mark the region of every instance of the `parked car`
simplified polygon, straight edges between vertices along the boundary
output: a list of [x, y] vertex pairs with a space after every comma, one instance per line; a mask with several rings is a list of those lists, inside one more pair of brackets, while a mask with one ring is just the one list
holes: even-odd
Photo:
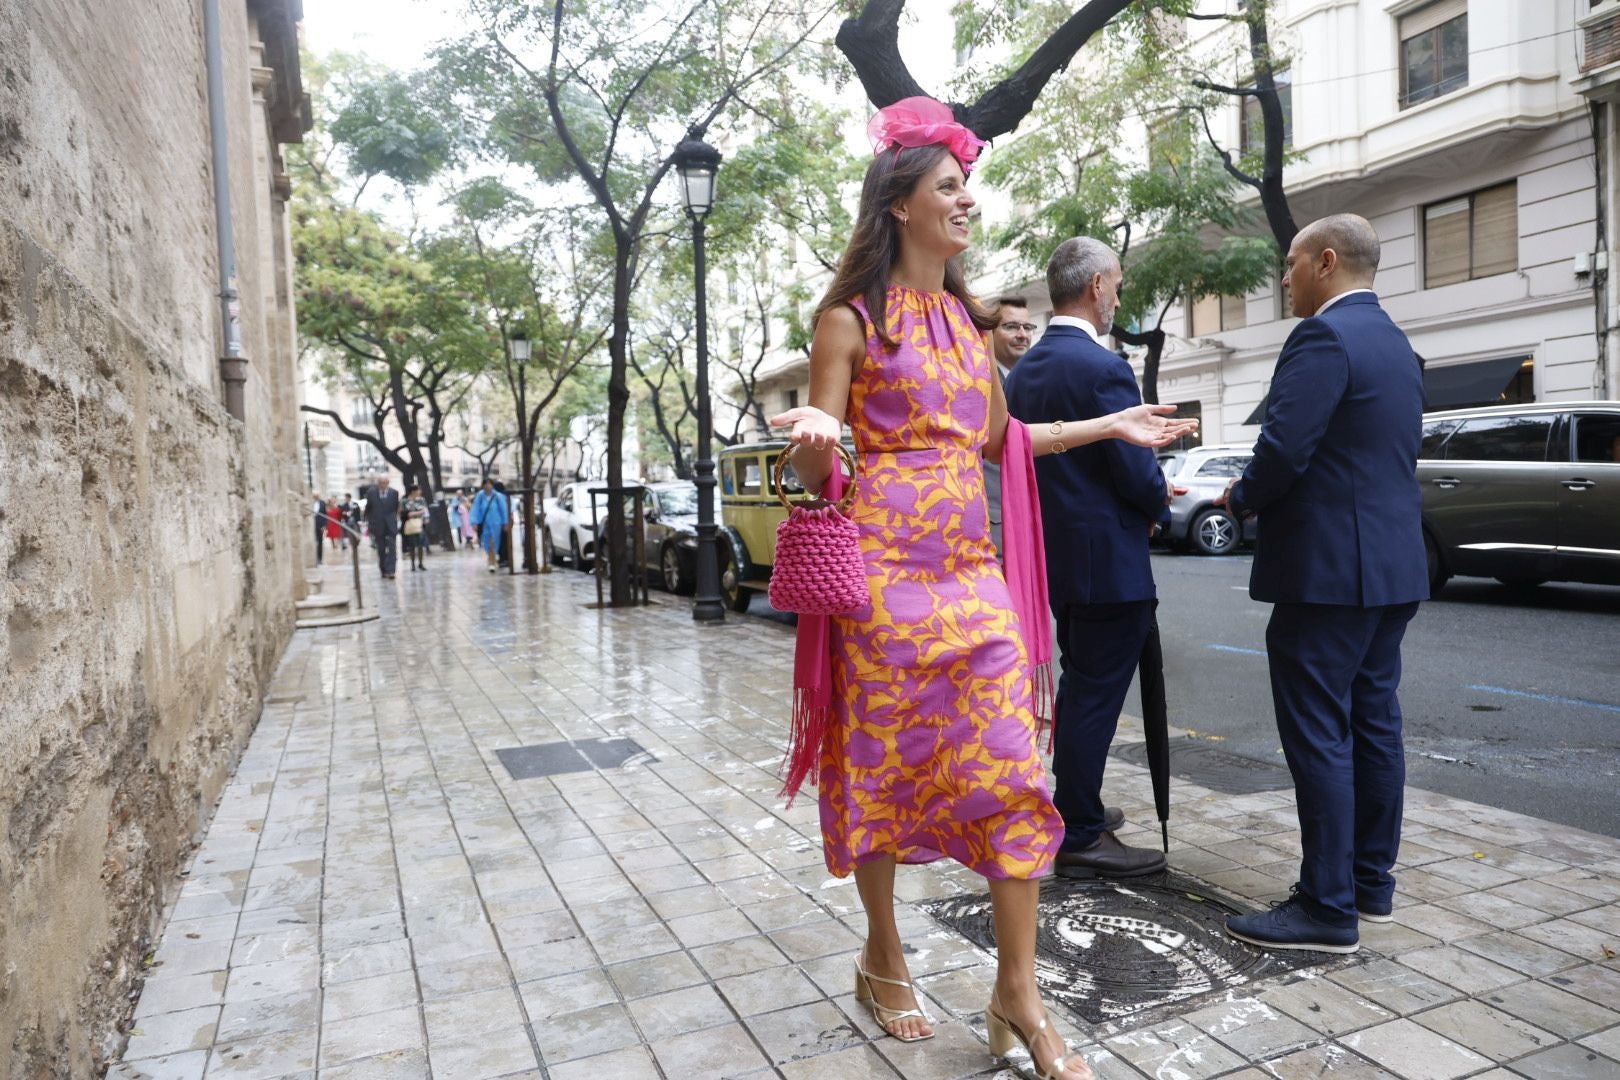
[[1551, 580], [1620, 584], [1620, 400], [1496, 406], [1427, 414], [1417, 469], [1423, 497], [1423, 529], [1432, 592], [1438, 592], [1452, 575], [1493, 577], [1509, 585], [1533, 586]]
[[[721, 450], [716, 460], [721, 509], [720, 549], [721, 565], [721, 589], [731, 610], [746, 611], [753, 592], [767, 590], [774, 561], [777, 525], [788, 516], [775, 491], [773, 472], [776, 457], [789, 445], [784, 438], [730, 446]], [[803, 487], [790, 464], [784, 470], [783, 489], [790, 498], [803, 494]]]
[[[595, 479], [572, 482], [564, 486], [555, 499], [545, 499], [542, 504], [545, 517], [544, 543], [546, 556], [552, 563], [560, 563], [565, 556], [573, 567], [582, 571], [590, 568], [595, 553], [596, 523], [593, 519], [590, 488], [604, 486], [606, 481]], [[599, 508], [603, 505], [602, 498], [598, 497]]]
[[1213, 504], [1231, 480], [1241, 475], [1253, 455], [1251, 446], [1201, 446], [1161, 455], [1159, 459], [1170, 488], [1171, 524], [1163, 538], [1173, 547], [1191, 550], [1203, 555], [1225, 555], [1235, 551], [1241, 543], [1254, 541], [1257, 526], [1253, 517], [1240, 525], [1231, 513]]
[[[644, 500], [644, 572], [671, 593], [688, 594], [694, 590], [696, 569], [698, 494], [696, 485], [690, 481], [669, 481], [647, 485]], [[608, 573], [604, 519], [598, 526], [598, 571]], [[626, 499], [625, 508], [627, 519], [633, 517], [633, 502]]]

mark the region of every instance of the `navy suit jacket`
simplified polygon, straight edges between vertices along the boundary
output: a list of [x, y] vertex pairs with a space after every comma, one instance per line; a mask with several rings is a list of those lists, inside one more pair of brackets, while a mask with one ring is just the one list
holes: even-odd
[[[1167, 487], [1154, 452], [1112, 438], [1036, 459], [1036, 467], [1046, 548], [1049, 591], [1053, 605], [1127, 602], [1151, 599], [1156, 595], [1149, 554], [1149, 530], [1165, 511]], [[1055, 420], [1089, 420], [1141, 404], [1141, 395], [1129, 364], [1076, 327], [1051, 326], [1017, 364], [1005, 384], [1010, 413], [1037, 428]]]
[[1420, 601], [1428, 597], [1427, 567], [1421, 528], [1421, 495], [1415, 469], [1422, 436], [1423, 387], [1421, 369], [1406, 337], [1368, 292], [1344, 297], [1322, 314], [1302, 320], [1288, 337], [1274, 371], [1255, 455], [1232, 493], [1233, 510], [1258, 513], [1259, 531], [1249, 593], [1254, 600], [1372, 607]]

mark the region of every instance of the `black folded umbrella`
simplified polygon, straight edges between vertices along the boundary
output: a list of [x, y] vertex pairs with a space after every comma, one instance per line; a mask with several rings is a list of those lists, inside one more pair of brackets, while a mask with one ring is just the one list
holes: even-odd
[[1139, 670], [1143, 725], [1156, 810], [1161, 827], [1163, 849], [1168, 854], [1169, 772], [1168, 720], [1165, 691], [1162, 646], [1156, 615], [1157, 600], [1154, 601], [1155, 614], [1142, 651]]

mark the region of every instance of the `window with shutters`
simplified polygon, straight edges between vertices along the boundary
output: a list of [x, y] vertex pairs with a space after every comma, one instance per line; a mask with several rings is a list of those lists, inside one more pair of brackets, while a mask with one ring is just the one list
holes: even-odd
[[1468, 47], [1467, 0], [1439, 0], [1400, 17], [1400, 106], [1404, 108], [1439, 97], [1468, 85]]
[[[1260, 153], [1264, 148], [1264, 125], [1260, 99], [1252, 96], [1244, 96], [1241, 100], [1240, 154]], [[1274, 72], [1273, 78], [1283, 115], [1283, 139], [1285, 148], [1292, 148], [1293, 122], [1290, 77], [1289, 71]], [[1251, 81], [1244, 86], [1252, 88], [1255, 84]]]
[[1426, 289], [1518, 270], [1517, 181], [1424, 207], [1424, 281]]
[[1242, 295], [1207, 295], [1194, 300], [1189, 309], [1189, 337], [1195, 338], [1243, 328], [1246, 324], [1247, 298]]

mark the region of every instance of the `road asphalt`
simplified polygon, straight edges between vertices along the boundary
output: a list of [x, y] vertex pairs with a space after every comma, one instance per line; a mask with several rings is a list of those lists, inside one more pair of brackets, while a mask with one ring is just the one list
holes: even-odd
[[[1620, 588], [1553, 584], [1530, 590], [1512, 589], [1487, 579], [1457, 578], [1421, 608], [1405, 639], [1401, 702], [1406, 723], [1409, 785], [1610, 835], [1620, 832]], [[1193, 730], [1234, 754], [1281, 763], [1264, 652], [1269, 606], [1248, 599], [1249, 555], [1212, 558], [1156, 552], [1153, 560], [1159, 595], [1171, 724]], [[1134, 689], [1125, 710], [1136, 714], [1140, 706]]]

